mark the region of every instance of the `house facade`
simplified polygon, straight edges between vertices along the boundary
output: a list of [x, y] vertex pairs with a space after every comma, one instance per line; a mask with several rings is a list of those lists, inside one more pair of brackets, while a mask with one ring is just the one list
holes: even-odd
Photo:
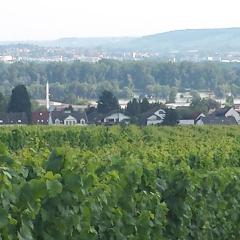
[[195, 124], [195, 120], [193, 119], [182, 119], [178, 121], [178, 125], [194, 125]]
[[233, 108], [229, 108], [224, 115], [226, 116], [224, 117], [234, 117], [237, 123], [240, 124], [240, 116], [238, 112]]
[[202, 113], [193, 113], [192, 116], [191, 116], [187, 118], [180, 119], [178, 122], [178, 125], [195, 125], [197, 121], [201, 118], [206, 117], [206, 115]]
[[157, 125], [162, 124], [164, 120], [166, 115], [166, 111], [165, 110], [158, 107], [156, 108], [154, 108], [143, 114], [142, 115], [140, 118], [140, 124], [143, 125]]
[[114, 113], [110, 113], [105, 116], [102, 121], [104, 123], [115, 123], [130, 122], [130, 117], [129, 117], [126, 115], [120, 112], [112, 112]]
[[[230, 124], [228, 123], [235, 124], [240, 124], [240, 116], [239, 114], [234, 108], [230, 107], [223, 107], [225, 108], [221, 108], [213, 112], [207, 116], [206, 115], [207, 119], [206, 118], [205, 122], [214, 122], [217, 124], [221, 124], [222, 121], [222, 124]], [[198, 123], [205, 118], [201, 117], [199, 122]], [[234, 122], [233, 120], [234, 118]]]
[[202, 117], [201, 118], [197, 120], [196, 125], [236, 125], [238, 124], [235, 118], [231, 116], [227, 117], [223, 116], [216, 116], [208, 115], [210, 116]]
[[130, 117], [124, 114], [122, 111], [118, 110], [114, 110], [106, 114], [99, 113], [96, 111], [93, 112], [88, 115], [88, 120], [89, 124], [98, 124], [109, 125], [120, 124], [125, 123], [126, 124], [130, 123]]
[[52, 111], [54, 112], [50, 112], [49, 117], [49, 121], [48, 121], [50, 125], [63, 125], [67, 126], [80, 125], [86, 125], [88, 122], [87, 117], [85, 112], [81, 112], [75, 111], [77, 112], [63, 111]]

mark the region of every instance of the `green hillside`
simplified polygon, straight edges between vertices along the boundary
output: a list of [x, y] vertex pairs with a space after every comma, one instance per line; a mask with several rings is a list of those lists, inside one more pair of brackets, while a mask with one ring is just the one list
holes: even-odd
[[[170, 51], [190, 51], [192, 50], [221, 52], [238, 51], [240, 50], [240, 28], [224, 28], [220, 29], [199, 29], [179, 30], [161, 33], [140, 37], [107, 37], [85, 38], [63, 38], [50, 41], [31, 41], [27, 43], [48, 47], [60, 47], [64, 48], [68, 47], [73, 48], [99, 48], [116, 51], [116, 50], [125, 51], [150, 51], [163, 53], [167, 53]], [[0, 42], [1, 45], [19, 43], [17, 42]]]

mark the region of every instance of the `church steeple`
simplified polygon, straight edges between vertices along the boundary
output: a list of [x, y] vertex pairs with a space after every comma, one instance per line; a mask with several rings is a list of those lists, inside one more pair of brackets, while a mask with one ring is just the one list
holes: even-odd
[[49, 112], [50, 105], [49, 96], [49, 84], [47, 81], [46, 86], [46, 107]]

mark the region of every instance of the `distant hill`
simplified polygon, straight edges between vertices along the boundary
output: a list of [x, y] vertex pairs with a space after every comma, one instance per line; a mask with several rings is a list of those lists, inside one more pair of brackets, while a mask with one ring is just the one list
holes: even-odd
[[187, 50], [212, 51], [240, 51], [240, 28], [227, 28], [223, 29], [215, 29], [181, 30], [168, 32], [147, 36], [132, 40], [129, 45], [130, 48], [135, 49], [142, 49], [146, 50], [167, 52], [168, 51], [183, 51]]
[[116, 48], [121, 47], [133, 40], [135, 38], [125, 37], [100, 37], [96, 38], [63, 38], [51, 41], [39, 41], [34, 43], [37, 44], [44, 46], [55, 47], [60, 47], [64, 48], [69, 47], [74, 48], [78, 47], [83, 48], [94, 48], [98, 47], [107, 48]]
[[187, 51], [191, 50], [208, 51], [240, 51], [240, 28], [224, 28], [222, 29], [200, 29], [180, 30], [167, 32], [151, 35], [135, 38], [116, 38], [64, 38], [52, 41], [38, 42], [38, 44], [43, 45], [63, 47], [82, 47], [84, 48], [99, 47], [111, 49], [133, 50], [142, 50], [149, 51], [166, 53], [170, 51]]
[[240, 28], [223, 28], [221, 29], [198, 29], [180, 30], [167, 32], [151, 35], [140, 37], [130, 38], [132, 37], [117, 37], [95, 38], [65, 38], [49, 41], [39, 41], [17, 42], [0, 42], [0, 44], [12, 44], [21, 43], [34, 44], [46, 47], [60, 47], [64, 48], [68, 47], [73, 48], [87, 48], [89, 49], [98, 47], [104, 49], [118, 50], [127, 51], [127, 50], [134, 51], [150, 51], [163, 53], [192, 51], [197, 50], [201, 52], [204, 51], [218, 52], [240, 51]]

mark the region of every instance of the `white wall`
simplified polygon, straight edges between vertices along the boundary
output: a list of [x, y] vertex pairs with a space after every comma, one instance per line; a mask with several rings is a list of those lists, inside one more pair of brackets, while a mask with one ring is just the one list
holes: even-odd
[[194, 119], [186, 119], [188, 120], [182, 119], [184, 120], [179, 120], [179, 125], [194, 125]]
[[238, 112], [232, 108], [224, 115], [227, 117], [231, 116], [235, 118], [238, 124], [240, 124], [240, 116]]
[[204, 124], [201, 118], [198, 120], [197, 119], [196, 125], [204, 125]]
[[147, 118], [147, 125], [154, 125], [161, 124], [163, 121], [166, 115], [166, 112], [164, 110], [160, 109], [158, 111], [154, 112], [155, 113], [151, 116]]
[[131, 119], [127, 116], [121, 113], [116, 113], [112, 114], [108, 116], [105, 118], [104, 117], [104, 122], [120, 122], [124, 120], [128, 120]]

